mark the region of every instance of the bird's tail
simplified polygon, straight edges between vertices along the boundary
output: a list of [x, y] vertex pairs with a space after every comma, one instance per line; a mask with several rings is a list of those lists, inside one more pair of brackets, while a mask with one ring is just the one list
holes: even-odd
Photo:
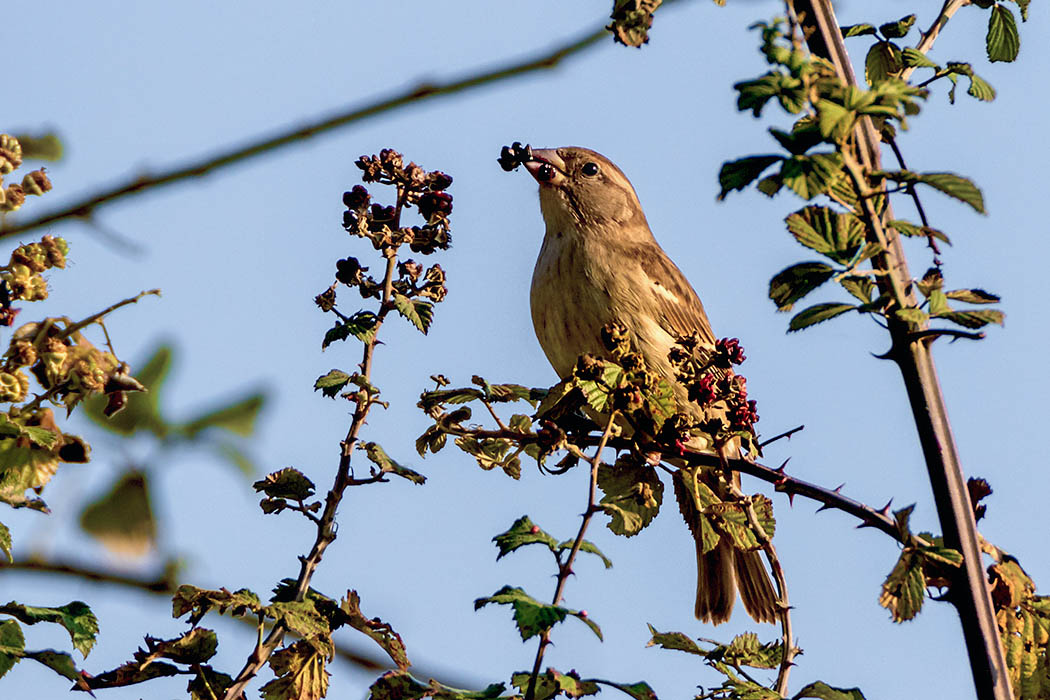
[[676, 497], [681, 512], [695, 538], [697, 559], [697, 584], [695, 614], [700, 621], [716, 624], [728, 621], [731, 615], [738, 586], [745, 609], [756, 622], [775, 622], [777, 613], [777, 596], [758, 552], [737, 551], [726, 535], [722, 536], [715, 547], [703, 553], [701, 517], [691, 490], [683, 478], [683, 472], [679, 469], [673, 480]]

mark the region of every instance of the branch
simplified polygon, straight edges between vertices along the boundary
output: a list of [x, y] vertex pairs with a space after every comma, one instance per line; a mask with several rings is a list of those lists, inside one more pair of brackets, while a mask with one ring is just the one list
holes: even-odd
[[120, 199], [210, 173], [330, 131], [423, 101], [467, 91], [490, 84], [557, 67], [563, 60], [592, 46], [608, 34], [603, 26], [585, 33], [548, 52], [475, 73], [459, 79], [433, 83], [422, 83], [391, 97], [362, 106], [355, 106], [318, 118], [294, 129], [278, 131], [212, 155], [208, 155], [151, 175], [138, 175], [88, 195], [63, 208], [21, 222], [0, 226], [0, 238], [17, 235], [65, 219], [91, 217], [97, 209]]
[[[954, 14], [964, 6], [971, 4], [971, 0], [945, 0], [938, 16], [927, 31], [922, 33], [921, 38], [915, 49], [924, 55], [931, 49], [940, 32]], [[917, 66], [906, 67], [901, 75], [901, 79], [906, 81]]]
[[[599, 440], [593, 456], [590, 460], [591, 468], [587, 507], [583, 513], [580, 527], [566, 560], [559, 563], [556, 588], [551, 604], [557, 606], [561, 600], [567, 579], [573, 573], [572, 566], [583, 542], [586, 531], [594, 514], [600, 510], [597, 504], [597, 475], [601, 459], [601, 454], [608, 443], [619, 411], [614, 410], [610, 415], [604, 431]], [[524, 700], [533, 700], [538, 677], [545, 651], [550, 642], [550, 627], [542, 631], [527, 690]]]

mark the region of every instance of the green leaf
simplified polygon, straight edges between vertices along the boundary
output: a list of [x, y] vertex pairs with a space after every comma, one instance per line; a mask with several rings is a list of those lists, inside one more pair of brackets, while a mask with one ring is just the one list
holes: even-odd
[[812, 126], [812, 120], [798, 120], [790, 133], [774, 128], [768, 130], [778, 143], [793, 155], [802, 155], [811, 148], [822, 142], [820, 130]]
[[904, 321], [917, 324], [925, 323], [929, 319], [929, 315], [921, 309], [912, 307], [901, 309], [896, 309], [894, 313], [896, 317]]
[[876, 35], [876, 29], [874, 25], [866, 23], [860, 23], [862, 24], [857, 24], [840, 27], [843, 38], [848, 38], [866, 35]]
[[338, 369], [332, 369], [327, 374], [320, 377], [315, 381], [314, 389], [322, 391], [323, 396], [333, 398], [350, 382], [351, 375]]
[[972, 181], [967, 178], [949, 172], [916, 173], [909, 171], [885, 172], [887, 177], [893, 180], [906, 183], [923, 183], [967, 204], [980, 213], [986, 213], [981, 192]]
[[737, 106], [740, 111], [751, 110], [756, 117], [760, 116], [762, 110], [771, 98], [776, 97], [783, 108], [791, 114], [798, 114], [806, 106], [806, 94], [805, 87], [801, 80], [793, 76], [777, 72], [770, 72], [754, 80], [737, 83], [733, 86], [738, 92]]
[[22, 658], [24, 649], [24, 636], [20, 625], [14, 620], [0, 620], [0, 679]]
[[444, 404], [460, 404], [483, 398], [485, 396], [483, 392], [475, 388], [465, 387], [466, 388], [448, 389], [422, 392], [418, 406], [426, 411]]
[[56, 446], [60, 437], [60, 433], [42, 427], [26, 426], [19, 422], [13, 420], [5, 413], [0, 413], [0, 436], [5, 436], [25, 438], [34, 445], [50, 450]]
[[973, 73], [970, 77], [970, 85], [966, 92], [977, 99], [983, 101], [991, 101], [995, 99], [996, 95], [995, 89], [988, 83], [977, 75]]
[[1001, 297], [981, 289], [960, 289], [946, 292], [947, 298], [973, 304], [983, 304], [998, 303]]
[[367, 458], [378, 466], [383, 473], [391, 473], [406, 479], [416, 484], [422, 484], [426, 482], [426, 477], [419, 473], [411, 469], [400, 464], [388, 456], [384, 450], [378, 443], [372, 442], [368, 442], [361, 445], [366, 451]]
[[608, 685], [615, 688], [628, 695], [636, 700], [658, 700], [655, 692], [649, 684], [643, 681], [629, 684], [609, 681], [601, 679], [589, 679], [596, 683]]
[[[587, 540], [582, 540], [579, 551], [593, 554], [599, 557], [602, 561], [606, 569], [612, 568], [613, 564], [611, 560], [595, 545], [591, 542]], [[558, 546], [558, 551], [567, 551], [571, 550], [572, 544], [572, 540], [560, 543]]]
[[360, 611], [360, 597], [356, 591], [350, 590], [347, 595], [340, 603], [340, 610], [347, 616], [346, 624], [368, 636], [380, 646], [400, 669], [405, 670], [411, 665], [408, 659], [404, 643], [400, 635], [394, 631], [392, 627], [378, 618], [368, 618]]
[[590, 627], [599, 639], [603, 639], [600, 629], [583, 611], [575, 611], [559, 606], [540, 603], [520, 588], [505, 586], [491, 596], [475, 600], [474, 606], [476, 611], [489, 604], [512, 605], [514, 612], [514, 620], [524, 641], [549, 629], [569, 616], [575, 616]]
[[413, 300], [403, 294], [395, 293], [393, 297], [393, 303], [398, 312], [422, 333], [427, 334], [433, 318], [434, 306], [431, 302], [420, 300]]
[[915, 547], [905, 546], [895, 566], [883, 584], [878, 603], [888, 609], [894, 622], [901, 622], [913, 619], [922, 608], [925, 594], [925, 579], [922, 569], [922, 559]]
[[762, 644], [755, 633], [747, 632], [736, 636], [728, 645], [719, 645], [710, 651], [706, 652], [707, 658], [712, 661], [719, 661], [734, 666], [748, 666], [754, 668], [772, 669], [780, 665], [783, 654], [782, 646], [780, 641]]
[[866, 304], [872, 302], [872, 295], [876, 285], [868, 277], [846, 277], [839, 280], [840, 285], [849, 293], [863, 303]]
[[80, 527], [109, 550], [118, 554], [135, 557], [147, 554], [155, 546], [157, 534], [157, 523], [152, 508], [151, 492], [146, 473], [136, 470], [129, 470], [120, 475], [108, 492], [85, 506], [80, 516]]
[[873, 86], [899, 74], [904, 66], [901, 49], [890, 41], [875, 43], [869, 50], [865, 59], [865, 78], [868, 84]]
[[558, 549], [558, 543], [555, 539], [532, 522], [528, 515], [524, 515], [516, 520], [508, 530], [491, 538], [499, 550], [497, 560], [523, 546], [534, 544], [545, 544], [552, 553], [556, 553]]
[[186, 436], [192, 439], [205, 429], [216, 428], [223, 429], [243, 437], [248, 437], [253, 434], [255, 427], [255, 422], [261, 409], [265, 403], [265, 395], [260, 392], [218, 408], [183, 424], [180, 429]]
[[13, 562], [12, 552], [12, 540], [9, 528], [0, 521], [0, 552], [2, 552], [9, 562]]
[[836, 153], [818, 153], [807, 156], [794, 156], [784, 161], [780, 173], [781, 180], [799, 196], [807, 200], [828, 192], [835, 174], [841, 166], [841, 157]]
[[84, 678], [76, 667], [73, 658], [68, 653], [51, 650], [42, 650], [40, 651], [30, 651], [24, 652], [24, 657], [32, 659], [46, 666], [62, 676], [77, 683], [78, 687], [84, 682]]
[[[1018, 5], [1020, 10], [1021, 16], [1023, 22], [1027, 22], [1028, 18], [1028, 11], [1030, 3], [1030, 0], [1014, 0]], [[26, 149], [23, 143], [23, 151]], [[17, 137], [21, 140], [22, 137]]]
[[915, 23], [917, 18], [913, 13], [896, 21], [880, 25], [879, 29], [883, 36], [888, 39], [901, 38], [905, 37]]
[[797, 331], [828, 320], [856, 308], [854, 305], [838, 303], [823, 303], [809, 307], [795, 315], [789, 323], [789, 332]]
[[819, 681], [806, 685], [797, 695], [794, 696], [793, 700], [800, 700], [804, 698], [815, 698], [819, 700], [865, 700], [864, 696], [858, 688], [844, 689], [835, 688]]
[[769, 297], [777, 306], [778, 311], [786, 311], [791, 309], [795, 302], [802, 298], [826, 282], [834, 274], [834, 270], [831, 266], [817, 262], [806, 262], [793, 265], [774, 276], [770, 282], [769, 291]]
[[165, 658], [181, 664], [201, 664], [212, 658], [217, 651], [218, 642], [216, 632], [205, 628], [194, 627], [179, 637], [167, 641], [146, 636], [146, 642], [149, 654], [147, 658], [150, 662], [159, 658]]
[[991, 9], [986, 39], [987, 54], [990, 61], [1012, 62], [1016, 59], [1019, 52], [1020, 41], [1018, 30], [1015, 19], [1011, 10], [1003, 4], [996, 3]]
[[628, 454], [619, 457], [614, 466], [603, 463], [598, 468], [597, 483], [604, 495], [600, 502], [603, 511], [612, 517], [607, 526], [616, 534], [629, 537], [636, 534], [649, 524], [659, 511], [663, 494], [663, 487], [655, 468]]
[[902, 58], [903, 62], [906, 67], [925, 67], [939, 69], [939, 65], [930, 60], [925, 54], [913, 48], [909, 47], [902, 50]]
[[659, 646], [664, 649], [684, 651], [696, 655], [706, 657], [706, 652], [699, 647], [691, 638], [684, 634], [679, 632], [662, 633], [657, 631], [652, 624], [648, 624], [649, 630], [652, 636], [646, 647]]
[[924, 237], [931, 236], [950, 245], [950, 239], [942, 232], [931, 227], [923, 226], [919, 226], [904, 220], [892, 220], [887, 222], [889, 226], [895, 229], [900, 234], [907, 237]]
[[315, 484], [299, 470], [289, 467], [269, 474], [262, 479], [253, 483], [253, 487], [256, 492], [262, 492], [271, 498], [287, 499], [297, 501], [306, 500], [315, 494]]
[[576, 379], [576, 385], [583, 393], [586, 403], [598, 413], [608, 413], [612, 390], [620, 387], [624, 377], [624, 372], [622, 368], [611, 362], [607, 362], [604, 366], [600, 379], [595, 380], [587, 379]]
[[322, 349], [326, 348], [333, 342], [345, 340], [351, 335], [364, 343], [372, 342], [375, 338], [375, 330], [377, 318], [373, 312], [367, 311], [359, 311], [344, 322], [339, 322], [332, 328], [327, 331], [322, 343]]
[[937, 317], [970, 329], [978, 329], [990, 323], [994, 323], [1003, 326], [1005, 316], [1002, 311], [987, 309], [987, 310], [955, 311], [941, 314]]
[[35, 135], [21, 133], [13, 135], [21, 147], [23, 159], [27, 160], [32, 159], [56, 162], [63, 158], [63, 145], [60, 137], [54, 130]]
[[275, 677], [259, 689], [263, 700], [319, 700], [327, 694], [329, 673], [325, 670], [326, 660], [331, 654], [330, 643], [323, 648], [319, 648], [312, 640], [300, 640], [273, 653], [268, 662]]
[[184, 584], [179, 586], [173, 597], [172, 617], [178, 618], [190, 612], [189, 622], [195, 626], [208, 612], [215, 610], [222, 615], [229, 610], [232, 615], [240, 617], [250, 613], [259, 614], [263, 609], [258, 595], [247, 589], [240, 589], [232, 593], [224, 588], [217, 590], [201, 589], [191, 585]]
[[721, 190], [718, 196], [718, 200], [723, 200], [729, 192], [736, 190], [742, 190], [759, 177], [768, 167], [777, 162], [783, 160], [782, 156], [772, 155], [761, 155], [748, 157], [723, 163], [720, 170], [718, 177]]
[[56, 623], [65, 628], [69, 634], [74, 647], [86, 658], [95, 643], [98, 631], [98, 620], [87, 605], [79, 600], [59, 607], [34, 607], [12, 602], [0, 607], [0, 613], [10, 615], [28, 625], [32, 625], [42, 622]]
[[842, 105], [827, 99], [821, 99], [816, 103], [819, 133], [825, 138], [842, 144], [851, 134], [856, 118], [856, 112], [847, 108]]

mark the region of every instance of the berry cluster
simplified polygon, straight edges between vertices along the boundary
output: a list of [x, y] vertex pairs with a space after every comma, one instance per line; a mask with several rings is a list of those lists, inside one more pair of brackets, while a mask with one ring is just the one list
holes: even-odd
[[510, 146], [505, 146], [501, 149], [501, 153], [498, 162], [502, 169], [508, 172], [517, 168], [518, 166], [533, 160], [531, 146], [527, 144], [523, 146], [520, 142], [515, 142]]

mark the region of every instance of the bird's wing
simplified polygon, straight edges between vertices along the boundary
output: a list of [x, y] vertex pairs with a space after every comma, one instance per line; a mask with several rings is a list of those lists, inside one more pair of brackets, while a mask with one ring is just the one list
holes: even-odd
[[651, 287], [652, 310], [660, 326], [671, 335], [677, 337], [697, 332], [705, 344], [714, 345], [715, 339], [703, 306], [695, 291], [678, 268], [661, 249], [657, 248], [638, 255], [636, 259], [647, 276]]

